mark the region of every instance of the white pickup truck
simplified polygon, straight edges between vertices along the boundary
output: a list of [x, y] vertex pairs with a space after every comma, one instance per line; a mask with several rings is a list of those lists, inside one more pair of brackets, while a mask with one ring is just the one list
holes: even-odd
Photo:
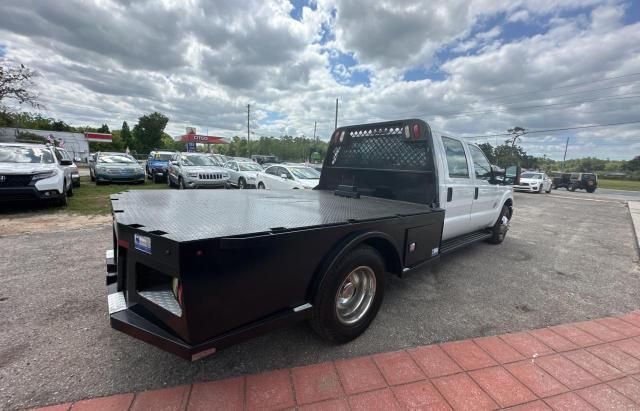
[[505, 240], [513, 210], [512, 187], [506, 183], [517, 181], [517, 170], [511, 167], [498, 176], [478, 147], [463, 140], [433, 132], [425, 121], [413, 119], [338, 128], [332, 135], [317, 188], [310, 190], [276, 190], [170, 191], [140, 190], [113, 195], [114, 249], [107, 251], [107, 279], [111, 327], [193, 361], [236, 342], [295, 321], [308, 319], [317, 334], [330, 341], [344, 344], [366, 331], [380, 308], [385, 290], [386, 273], [402, 275], [437, 259], [441, 255], [482, 239], [497, 244]]

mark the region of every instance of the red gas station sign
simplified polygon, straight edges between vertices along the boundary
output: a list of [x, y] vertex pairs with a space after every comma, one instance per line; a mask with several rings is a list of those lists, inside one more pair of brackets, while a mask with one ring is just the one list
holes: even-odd
[[227, 140], [223, 137], [213, 136], [201, 135], [193, 133], [188, 133], [180, 137], [180, 141], [185, 142], [191, 142], [207, 144], [227, 144]]

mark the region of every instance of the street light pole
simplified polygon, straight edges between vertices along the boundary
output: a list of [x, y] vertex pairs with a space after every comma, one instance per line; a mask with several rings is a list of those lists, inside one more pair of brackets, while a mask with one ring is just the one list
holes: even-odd
[[248, 157], [251, 158], [250, 138], [250, 104], [248, 104], [247, 107], [247, 145], [248, 153], [249, 153]]

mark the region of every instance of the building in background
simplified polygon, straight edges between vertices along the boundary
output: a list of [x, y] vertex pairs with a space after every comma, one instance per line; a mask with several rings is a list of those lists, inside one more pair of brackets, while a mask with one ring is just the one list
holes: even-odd
[[79, 133], [58, 131], [17, 128], [0, 128], [0, 142], [34, 142], [34, 136], [40, 136], [45, 142], [50, 136], [56, 141], [63, 142], [63, 146], [73, 157], [77, 161], [85, 162], [89, 154], [89, 142], [112, 143], [112, 135], [104, 133]]

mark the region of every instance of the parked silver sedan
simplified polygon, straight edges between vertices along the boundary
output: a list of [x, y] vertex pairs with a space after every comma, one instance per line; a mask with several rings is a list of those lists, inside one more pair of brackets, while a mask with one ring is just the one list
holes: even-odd
[[198, 188], [224, 188], [228, 184], [229, 178], [228, 170], [218, 166], [216, 162], [209, 156], [203, 153], [178, 153], [173, 155], [169, 163], [167, 182], [170, 187], [177, 187], [181, 189]]

